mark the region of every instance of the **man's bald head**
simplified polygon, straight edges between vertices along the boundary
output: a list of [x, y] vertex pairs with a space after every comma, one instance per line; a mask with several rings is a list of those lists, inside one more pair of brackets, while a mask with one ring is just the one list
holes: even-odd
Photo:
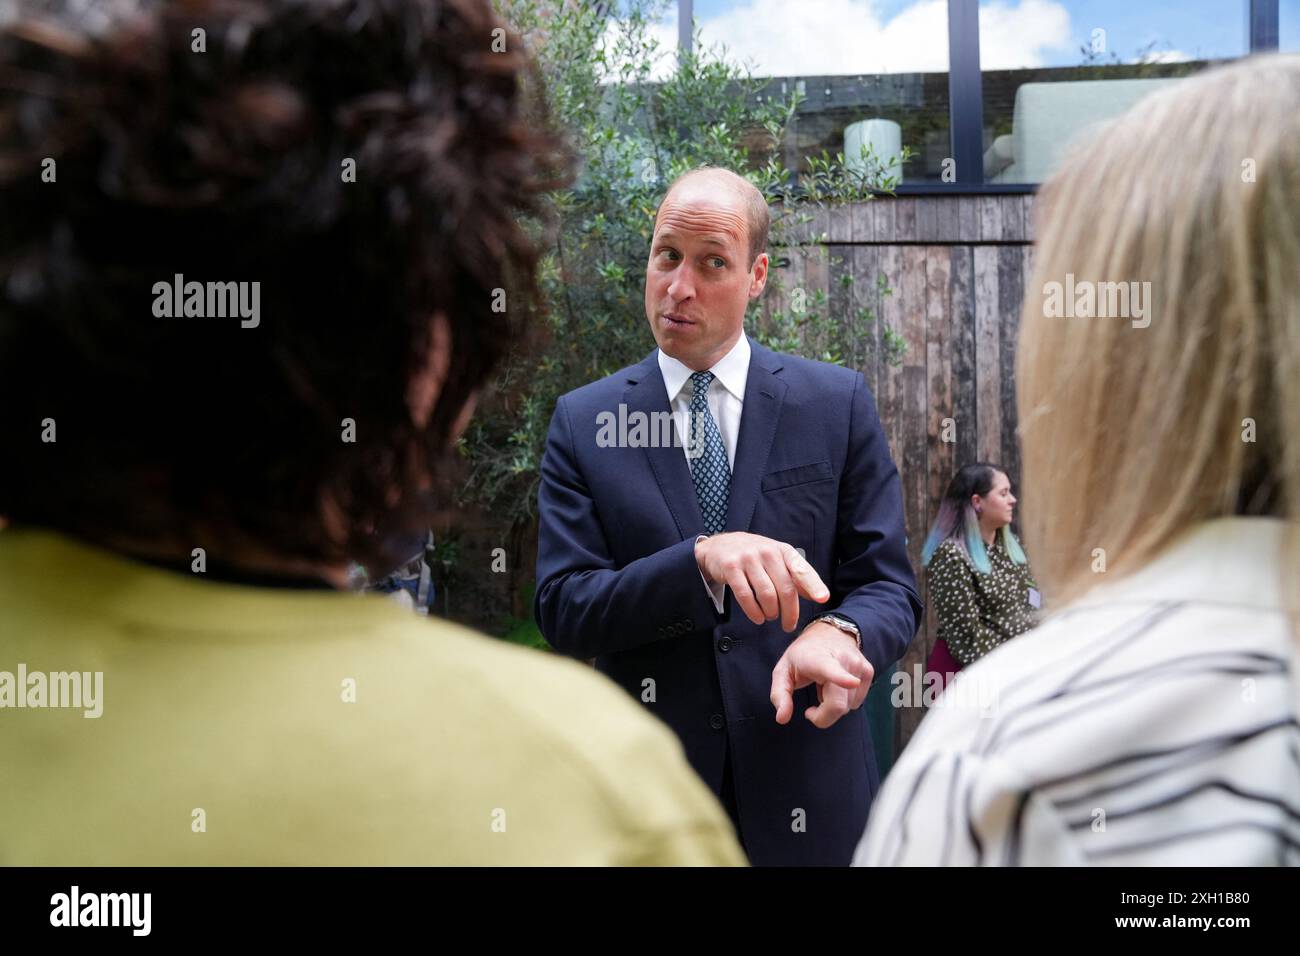
[[661, 351], [696, 371], [711, 369], [740, 339], [748, 306], [762, 294], [768, 274], [768, 257], [764, 251], [768, 229], [768, 210], [757, 188], [735, 174], [715, 167], [692, 171], [674, 181], [657, 209], [646, 269], [645, 299], [646, 315]]
[[675, 190], [684, 185], [702, 185], [712, 189], [729, 190], [741, 200], [748, 230], [748, 249], [750, 266], [765, 249], [770, 225], [770, 212], [761, 192], [746, 179], [729, 170], [719, 167], [700, 167], [680, 175], [672, 182], [660, 203], [660, 208], [670, 198]]

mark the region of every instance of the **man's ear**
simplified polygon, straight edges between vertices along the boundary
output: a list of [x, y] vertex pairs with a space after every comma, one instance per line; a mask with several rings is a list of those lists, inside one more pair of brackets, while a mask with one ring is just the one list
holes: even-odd
[[760, 253], [751, 269], [751, 284], [749, 292], [749, 299], [757, 299], [764, 290], [768, 273], [769, 259], [767, 253]]

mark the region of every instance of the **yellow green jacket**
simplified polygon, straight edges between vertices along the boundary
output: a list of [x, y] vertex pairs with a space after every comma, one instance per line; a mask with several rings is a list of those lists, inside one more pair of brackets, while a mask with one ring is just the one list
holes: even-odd
[[[712, 865], [745, 863], [728, 819], [686, 763], [676, 739], [613, 684], [577, 663], [504, 644], [443, 621], [417, 617], [378, 595], [248, 587], [144, 565], [50, 532], [18, 529], [0, 532], [0, 849], [2, 865]], [[74, 700], [73, 671], [85, 678], [85, 698], [103, 675], [98, 701]]]

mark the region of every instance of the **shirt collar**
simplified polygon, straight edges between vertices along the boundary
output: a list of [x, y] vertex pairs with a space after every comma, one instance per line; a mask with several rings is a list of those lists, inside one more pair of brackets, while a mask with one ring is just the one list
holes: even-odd
[[[747, 336], [742, 333], [733, 347], [710, 370], [725, 389], [743, 403], [751, 354], [751, 348]], [[661, 350], [657, 350], [657, 359], [664, 381], [670, 403], [674, 400], [693, 374], [692, 370], [677, 359], [667, 355]]]

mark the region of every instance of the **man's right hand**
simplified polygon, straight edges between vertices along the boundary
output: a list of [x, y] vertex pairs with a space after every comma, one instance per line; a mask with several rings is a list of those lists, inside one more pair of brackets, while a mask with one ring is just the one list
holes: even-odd
[[780, 617], [784, 631], [792, 632], [798, 624], [800, 594], [817, 603], [825, 603], [830, 597], [828, 589], [813, 568], [792, 545], [763, 536], [742, 532], [731, 532], [701, 539], [694, 545], [697, 563], [706, 580], [713, 583], [725, 583], [748, 618], [757, 625]]

